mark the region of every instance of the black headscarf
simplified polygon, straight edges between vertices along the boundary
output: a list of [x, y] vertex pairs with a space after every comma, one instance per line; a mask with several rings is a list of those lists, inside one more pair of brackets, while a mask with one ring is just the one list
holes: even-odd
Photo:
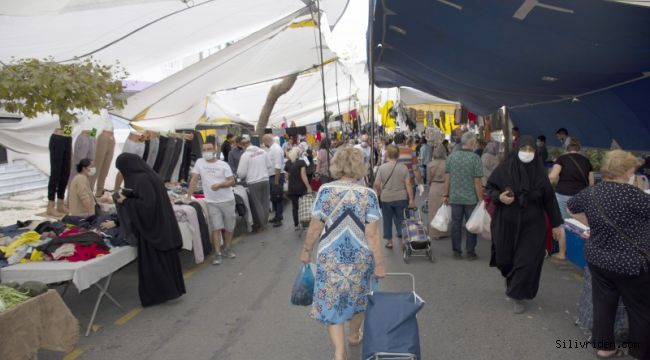
[[[542, 190], [548, 181], [548, 177], [547, 172], [540, 158], [537, 153], [536, 141], [532, 136], [526, 135], [519, 139], [518, 147], [514, 150], [501, 166], [497, 167], [488, 180], [488, 182], [497, 185], [503, 191], [508, 187], [512, 189], [516, 197], [519, 201], [519, 206], [524, 207], [527, 203], [528, 195], [534, 192]], [[518, 156], [518, 152], [525, 146], [531, 146], [534, 150], [534, 159], [529, 163], [522, 162]]]
[[176, 218], [164, 184], [160, 176], [149, 167], [143, 159], [136, 155], [128, 153], [122, 153], [116, 160], [116, 166], [124, 178], [125, 187], [133, 190], [133, 196], [124, 201], [123, 206], [127, 209], [131, 222], [131, 229], [141, 241], [146, 241], [158, 250], [164, 251], [182, 247], [182, 239]]

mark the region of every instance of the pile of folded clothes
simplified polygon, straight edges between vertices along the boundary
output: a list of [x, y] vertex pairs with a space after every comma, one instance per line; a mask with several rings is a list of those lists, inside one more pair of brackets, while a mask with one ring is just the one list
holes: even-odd
[[30, 221], [22, 222], [9, 226], [0, 228], [0, 268], [18, 263], [34, 261], [54, 261], [58, 260], [77, 261], [86, 261], [109, 253], [112, 247], [135, 245], [134, 238], [121, 229], [116, 214], [84, 218], [66, 216], [60, 221], [52, 222], [48, 221], [37, 223]]

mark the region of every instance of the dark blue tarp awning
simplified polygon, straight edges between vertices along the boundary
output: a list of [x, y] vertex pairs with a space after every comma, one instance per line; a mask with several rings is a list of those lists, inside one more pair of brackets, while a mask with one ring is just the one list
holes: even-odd
[[467, 0], [430, 0], [426, 1], [376, 0], [374, 34], [375, 83], [380, 87], [409, 86], [443, 98], [463, 103], [471, 111], [481, 114], [491, 114], [503, 105], [510, 107], [512, 120], [524, 133], [552, 135], [558, 127], [565, 127], [586, 146], [609, 147], [613, 138], [626, 149], [650, 150], [650, 8], [601, 0], [509, 0], [489, 1]]

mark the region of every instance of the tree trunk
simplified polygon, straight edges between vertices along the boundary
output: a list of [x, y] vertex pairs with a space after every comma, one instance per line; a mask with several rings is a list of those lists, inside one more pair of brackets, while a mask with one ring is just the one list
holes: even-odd
[[297, 80], [298, 74], [287, 75], [280, 83], [272, 86], [267, 96], [266, 101], [261, 111], [257, 124], [256, 131], [260, 136], [264, 135], [264, 131], [268, 124], [269, 119], [277, 100], [291, 89]]

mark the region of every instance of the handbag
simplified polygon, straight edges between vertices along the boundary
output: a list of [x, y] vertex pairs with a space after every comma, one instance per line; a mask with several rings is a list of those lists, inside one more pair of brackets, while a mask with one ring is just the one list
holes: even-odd
[[310, 222], [311, 218], [311, 212], [315, 198], [313, 193], [309, 193], [304, 195], [299, 198], [299, 222], [306, 223]]
[[240, 195], [236, 194], [234, 194], [235, 200], [235, 207], [237, 215], [242, 217], [245, 216], [247, 211], [246, 206], [243, 199]]
[[629, 236], [617, 227], [610, 218], [606, 216], [601, 204], [596, 198], [594, 189], [592, 187], [591, 192], [592, 199], [596, 205], [600, 214], [603, 219], [609, 226], [615, 230], [637, 251], [644, 257], [650, 265], [650, 250], [644, 250]]

